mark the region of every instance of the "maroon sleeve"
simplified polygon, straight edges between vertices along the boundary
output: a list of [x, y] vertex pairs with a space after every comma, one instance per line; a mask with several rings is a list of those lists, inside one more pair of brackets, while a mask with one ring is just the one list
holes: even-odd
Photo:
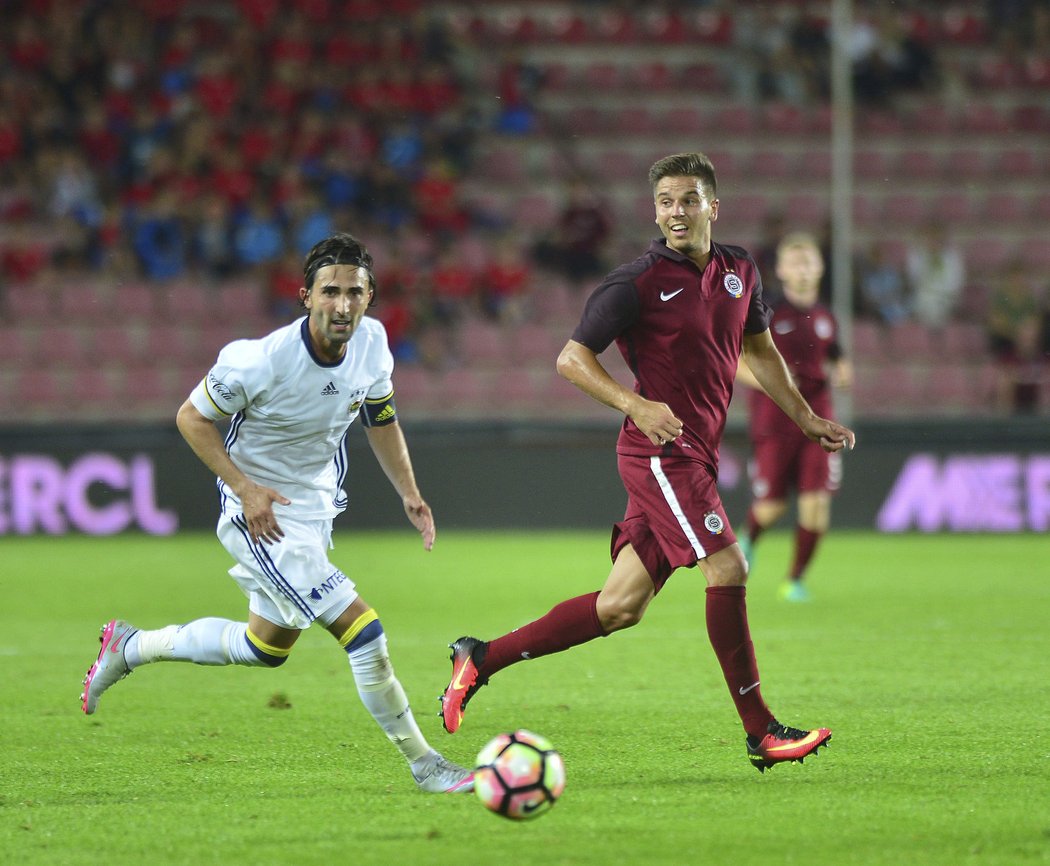
[[571, 337], [598, 355], [602, 352], [625, 330], [637, 320], [640, 307], [637, 291], [633, 283], [624, 281], [612, 281], [601, 284], [588, 298], [580, 320]]
[[769, 329], [772, 317], [772, 310], [766, 302], [763, 296], [763, 288], [761, 276], [757, 265], [749, 255], [748, 261], [753, 270], [754, 282], [744, 329], [745, 333], [751, 335], [760, 333]]

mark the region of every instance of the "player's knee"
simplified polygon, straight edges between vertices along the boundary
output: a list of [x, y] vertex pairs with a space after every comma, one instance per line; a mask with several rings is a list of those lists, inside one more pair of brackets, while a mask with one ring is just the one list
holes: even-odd
[[596, 608], [599, 621], [606, 634], [632, 627], [640, 622], [644, 614], [644, 606], [640, 607], [621, 602], [617, 603], [611, 603], [607, 600], [599, 599]]
[[291, 652], [291, 647], [285, 648], [274, 646], [263, 641], [252, 632], [249, 627], [243, 630], [243, 643], [232, 634], [228, 651], [231, 659], [238, 663], [250, 666], [263, 666], [271, 668], [278, 668], [286, 662]]

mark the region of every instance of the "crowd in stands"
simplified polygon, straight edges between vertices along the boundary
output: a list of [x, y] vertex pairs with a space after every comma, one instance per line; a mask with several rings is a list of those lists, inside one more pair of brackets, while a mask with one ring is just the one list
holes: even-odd
[[[439, 367], [457, 362], [462, 321], [476, 315], [507, 326], [523, 322], [539, 307], [548, 275], [580, 291], [616, 261], [607, 244], [613, 229], [599, 178], [583, 176], [566, 182], [564, 210], [544, 232], [528, 237], [507, 213], [494, 211], [470, 191], [477, 144], [486, 137], [538, 135], [548, 71], [530, 62], [512, 36], [498, 45], [471, 15], [472, 4], [436, 4], [415, 0], [233, 0], [208, 4], [179, 0], [121, 3], [98, 0], [15, 0], [5, 3], [0, 41], [0, 321], [12, 319], [4, 291], [94, 275], [112, 283], [251, 280], [263, 287], [268, 314], [280, 321], [295, 312], [303, 255], [315, 241], [336, 229], [350, 229], [376, 247], [382, 317], [401, 361]], [[941, 61], [923, 14], [929, 3], [904, 1], [860, 7], [851, 42], [855, 91], [861, 109], [890, 109], [899, 95], [971, 86], [973, 75], [1049, 77], [1050, 8], [1032, 0], [987, 0], [983, 15], [964, 18], [981, 60], [968, 71]], [[707, 33], [732, 49], [731, 87], [738, 99], [816, 105], [828, 99], [830, 55], [826, 4], [695, 1], [687, 3], [580, 2], [580, 17], [606, 34], [641, 22], [670, 41], [686, 19], [724, 22]], [[875, 242], [856, 257], [856, 312], [888, 327], [915, 320], [936, 331], [958, 312], [967, 264], [935, 224], [900, 258], [892, 246]], [[1006, 370], [1028, 370], [1050, 351], [1050, 319], [1045, 276], [1015, 265], [996, 288], [988, 341]], [[1034, 406], [1024, 387], [1004, 385], [1005, 403]]]

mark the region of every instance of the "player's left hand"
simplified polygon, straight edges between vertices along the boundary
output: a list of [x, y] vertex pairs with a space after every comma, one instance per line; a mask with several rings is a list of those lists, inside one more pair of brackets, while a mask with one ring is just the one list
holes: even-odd
[[805, 431], [809, 437], [818, 442], [826, 452], [836, 452], [846, 448], [854, 450], [856, 438], [854, 432], [842, 425], [822, 418], [815, 418], [815, 424]]
[[425, 550], [430, 551], [433, 546], [436, 535], [436, 527], [430, 507], [423, 499], [417, 496], [408, 496], [403, 499], [404, 508], [409, 520], [421, 534]]

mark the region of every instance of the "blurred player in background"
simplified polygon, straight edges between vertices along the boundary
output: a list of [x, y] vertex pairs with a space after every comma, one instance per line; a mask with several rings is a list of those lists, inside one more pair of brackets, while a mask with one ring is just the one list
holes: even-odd
[[[754, 563], [754, 546], [765, 529], [778, 521], [787, 510], [789, 494], [797, 491], [797, 521], [794, 556], [787, 578], [778, 592], [788, 601], [807, 601], [810, 593], [802, 580], [820, 541], [830, 525], [831, 496], [838, 488], [841, 477], [841, 454], [826, 451], [793, 424], [763, 390], [745, 360], [741, 361], [737, 378], [749, 387], [750, 432], [753, 451], [750, 467], [753, 499], [747, 518], [748, 530], [740, 545], [750, 565]], [[818, 299], [825, 262], [816, 239], [802, 232], [786, 235], [777, 247], [775, 272], [782, 285], [783, 299], [774, 305], [770, 329], [773, 341], [784, 359], [802, 396], [820, 416], [833, 417], [832, 385], [845, 388], [852, 384], [852, 366], [838, 343], [838, 325], [832, 313]]]
[[[436, 537], [432, 512], [419, 491], [393, 400], [393, 361], [382, 324], [364, 314], [375, 298], [373, 261], [365, 246], [348, 234], [336, 234], [316, 244], [306, 257], [300, 298], [307, 315], [261, 339], [230, 342], [177, 413], [178, 429], [203, 463], [218, 476], [220, 507], [217, 535], [237, 564], [229, 572], [250, 601], [247, 623], [210, 617], [146, 632], [116, 618], [103, 627], [99, 655], [85, 677], [82, 710], [93, 714], [104, 691], [141, 665], [161, 661], [187, 661], [205, 665], [237, 665], [276, 668], [285, 662], [302, 630], [318, 620], [345, 649], [362, 703], [408, 762], [418, 787], [427, 792], [472, 791], [472, 773], [445, 760], [429, 746], [417, 725], [389, 658], [385, 633], [375, 611], [361, 598], [353, 582], [328, 559], [334, 517], [344, 510], [348, 500], [342, 488], [347, 469], [346, 433], [360, 414], [370, 446], [429, 551]], [[215, 423], [228, 420], [231, 425], [224, 441]]]
[[[511, 664], [553, 653], [636, 624], [676, 568], [698, 566], [706, 581], [706, 629], [746, 733], [746, 753], [760, 772], [779, 762], [801, 760], [830, 739], [829, 729], [801, 730], [779, 724], [763, 700], [745, 604], [747, 564], [728, 521], [716, 487], [718, 453], [741, 351], [759, 382], [803, 432], [830, 452], [854, 446], [853, 432], [815, 414], [796, 387], [769, 333], [770, 312], [762, 297], [762, 283], [754, 260], [743, 248], [712, 243], [711, 233], [719, 208], [714, 167], [702, 153], [668, 155], [651, 166], [649, 180], [662, 239], [653, 241], [645, 254], [608, 275], [588, 299], [581, 319], [558, 359], [558, 372], [590, 397], [625, 415], [617, 445], [619, 473], [629, 495], [626, 515], [612, 530], [612, 568], [601, 590], [564, 601], [538, 620], [488, 642], [462, 636], [451, 645], [453, 674], [442, 700], [443, 724], [450, 733], [459, 728], [467, 701], [497, 672]], [[619, 385], [597, 358], [614, 341], [636, 377], [634, 392]]]

